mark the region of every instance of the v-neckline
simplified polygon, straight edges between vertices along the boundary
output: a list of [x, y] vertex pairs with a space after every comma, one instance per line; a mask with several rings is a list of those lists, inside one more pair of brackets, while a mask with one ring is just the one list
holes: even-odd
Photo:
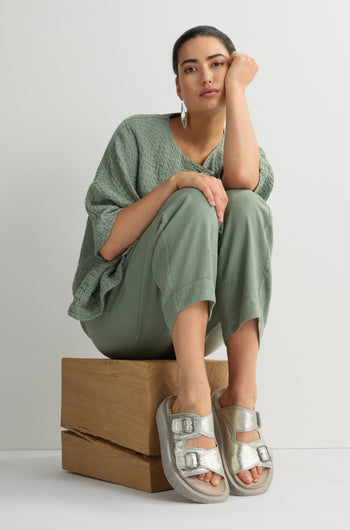
[[167, 117], [167, 128], [174, 146], [176, 149], [182, 156], [184, 158], [196, 166], [200, 167], [201, 168], [205, 167], [206, 164], [209, 159], [221, 145], [224, 141], [225, 137], [225, 128], [224, 131], [223, 137], [221, 140], [217, 145], [206, 158], [203, 163], [204, 164], [200, 164], [194, 161], [185, 155], [179, 147], [175, 139], [171, 130], [170, 124], [170, 120], [172, 116], [178, 116], [181, 114], [177, 113], [171, 113], [166, 115]]

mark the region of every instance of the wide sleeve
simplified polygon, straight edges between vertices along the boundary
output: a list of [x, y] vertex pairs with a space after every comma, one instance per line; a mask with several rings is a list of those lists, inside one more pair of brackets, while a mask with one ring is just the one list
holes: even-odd
[[262, 147], [259, 146], [260, 163], [259, 170], [259, 181], [258, 185], [254, 190], [255, 193], [257, 193], [266, 201], [270, 195], [273, 187], [274, 181], [274, 176], [272, 168], [269, 162], [266, 157], [265, 153]]
[[99, 251], [108, 237], [113, 226], [118, 213], [124, 208], [141, 199], [136, 191], [138, 168], [138, 151], [137, 142], [133, 132], [125, 120], [120, 125], [112, 136], [97, 170], [95, 177], [86, 194], [85, 205], [92, 227], [94, 242], [94, 255], [100, 256]]

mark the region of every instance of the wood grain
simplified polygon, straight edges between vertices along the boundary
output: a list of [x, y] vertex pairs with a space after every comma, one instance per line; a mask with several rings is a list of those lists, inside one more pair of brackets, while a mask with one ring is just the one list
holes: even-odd
[[68, 471], [110, 482], [119, 484], [148, 492], [157, 492], [172, 489], [165, 476], [162, 468], [160, 456], [145, 456], [102, 439], [86, 434], [82, 435], [68, 431], [61, 431], [62, 453], [62, 468]]
[[[166, 396], [176, 394], [177, 372], [177, 364], [175, 360], [159, 360], [137, 361], [102, 359], [62, 358], [61, 426], [69, 431], [94, 436], [145, 455], [160, 455], [159, 441], [155, 418], [157, 407]], [[207, 361], [206, 366], [211, 390], [227, 385], [228, 373], [227, 361]]]

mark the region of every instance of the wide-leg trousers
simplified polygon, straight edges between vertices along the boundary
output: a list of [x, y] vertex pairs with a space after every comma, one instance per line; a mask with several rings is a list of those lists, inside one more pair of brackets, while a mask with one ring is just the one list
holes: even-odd
[[104, 311], [102, 315], [91, 320], [81, 322], [82, 327], [100, 352], [112, 359], [175, 359], [175, 353], [172, 341], [172, 330], [179, 311], [196, 302], [207, 300], [209, 309], [205, 343], [205, 356], [215, 351], [248, 320], [258, 318], [259, 344], [267, 321], [271, 295], [271, 257], [273, 242], [273, 230], [271, 209], [263, 198], [248, 189], [227, 189], [228, 200], [222, 224], [218, 220], [216, 211], [201, 191], [195, 188], [184, 188], [173, 193], [147, 228], [136, 241], [124, 260], [122, 281], [106, 294]]

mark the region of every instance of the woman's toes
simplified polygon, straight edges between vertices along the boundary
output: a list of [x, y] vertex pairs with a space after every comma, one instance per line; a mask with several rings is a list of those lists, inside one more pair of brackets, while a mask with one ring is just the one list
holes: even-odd
[[204, 473], [197, 476], [199, 480], [204, 480], [205, 474]]
[[204, 477], [204, 481], [209, 483], [211, 481], [212, 475], [212, 471], [208, 471], [205, 475]]
[[216, 486], [220, 483], [221, 479], [221, 475], [218, 474], [214, 472], [212, 474], [211, 484], [214, 486]]
[[253, 467], [250, 471], [254, 482], [258, 482], [258, 481], [260, 477], [260, 475], [259, 475], [256, 467]]
[[242, 472], [238, 473], [239, 478], [244, 482], [248, 484], [252, 482], [253, 480], [252, 476], [250, 472], [251, 471], [244, 471], [246, 472]]
[[257, 466], [257, 470], [260, 477], [262, 475], [263, 471], [264, 468], [260, 466]]

